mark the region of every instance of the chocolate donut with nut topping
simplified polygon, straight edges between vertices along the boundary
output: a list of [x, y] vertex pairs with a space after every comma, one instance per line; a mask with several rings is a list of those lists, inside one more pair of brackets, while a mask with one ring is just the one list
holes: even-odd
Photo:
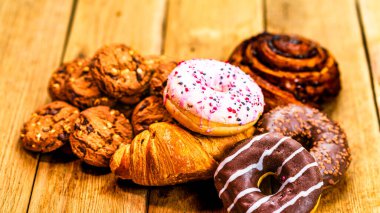
[[305, 106], [295, 105], [292, 104], [284, 107], [278, 107], [263, 115], [262, 119], [258, 123], [258, 132], [276, 132], [291, 137], [306, 147], [316, 160], [323, 175], [324, 187], [332, 186], [338, 183], [342, 178], [350, 164], [351, 160], [351, 156], [350, 151], [345, 133], [337, 123], [327, 118], [327, 116], [316, 109]]

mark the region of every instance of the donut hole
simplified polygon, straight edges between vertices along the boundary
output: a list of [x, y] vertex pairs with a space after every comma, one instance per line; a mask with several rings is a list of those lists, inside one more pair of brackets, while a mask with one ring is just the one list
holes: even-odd
[[279, 188], [280, 188], [281, 184], [278, 180], [276, 175], [272, 172], [268, 172], [261, 176], [258, 182], [258, 187], [264, 195], [272, 195], [278, 192]]

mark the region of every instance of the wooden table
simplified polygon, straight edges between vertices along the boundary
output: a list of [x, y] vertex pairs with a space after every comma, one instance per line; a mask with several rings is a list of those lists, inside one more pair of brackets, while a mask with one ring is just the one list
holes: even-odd
[[25, 151], [19, 144], [20, 129], [23, 123], [37, 107], [48, 102], [47, 84], [50, 74], [60, 63], [81, 55], [91, 56], [97, 48], [105, 44], [120, 42], [130, 45], [144, 54], [164, 54], [181, 59], [203, 57], [225, 60], [236, 45], [243, 39], [263, 31], [295, 33], [315, 39], [332, 51], [339, 63], [342, 73], [343, 88], [338, 98], [325, 109], [329, 116], [340, 122], [346, 131], [352, 151], [353, 161], [344, 181], [322, 198], [318, 212], [363, 212], [380, 211], [380, 145], [379, 122], [380, 90], [380, 0], [374, 0], [245, 0], [128, 0], [122, 1], [96, 0], [0, 0], [0, 7], [0, 196], [0, 212], [101, 212], [175, 212], [222, 211], [211, 181], [186, 184], [180, 186], [151, 188], [138, 186], [130, 182], [119, 181], [107, 171], [93, 169], [75, 160], [47, 154], [41, 155]]

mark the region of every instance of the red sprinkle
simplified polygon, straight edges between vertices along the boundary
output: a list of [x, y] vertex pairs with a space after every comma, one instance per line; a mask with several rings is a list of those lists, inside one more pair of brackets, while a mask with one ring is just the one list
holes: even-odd
[[186, 86], [185, 88], [185, 92], [188, 92], [189, 90]]

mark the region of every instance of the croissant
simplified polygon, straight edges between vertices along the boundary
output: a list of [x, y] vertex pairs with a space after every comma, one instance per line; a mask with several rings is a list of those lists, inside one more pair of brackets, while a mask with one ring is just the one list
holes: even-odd
[[329, 51], [322, 47], [317, 43], [308, 39], [299, 36], [293, 35], [262, 33], [244, 41], [234, 50], [229, 59], [230, 63], [240, 67], [251, 76], [259, 85], [263, 90], [267, 107], [267, 110], [279, 105], [285, 105], [290, 103], [297, 104], [306, 104], [316, 106], [325, 101], [337, 95], [340, 90], [340, 75], [337, 63]]
[[223, 137], [210, 137], [190, 134], [189, 132], [176, 125], [163, 122], [150, 125], [148, 129], [138, 134], [130, 144], [120, 146], [111, 159], [110, 167], [112, 172], [121, 179], [130, 179], [137, 184], [151, 186], [173, 185], [190, 181], [197, 180], [207, 179], [211, 178], [218, 165], [228, 151], [234, 147], [236, 143], [251, 136], [255, 129], [252, 127], [244, 132], [233, 136]]

